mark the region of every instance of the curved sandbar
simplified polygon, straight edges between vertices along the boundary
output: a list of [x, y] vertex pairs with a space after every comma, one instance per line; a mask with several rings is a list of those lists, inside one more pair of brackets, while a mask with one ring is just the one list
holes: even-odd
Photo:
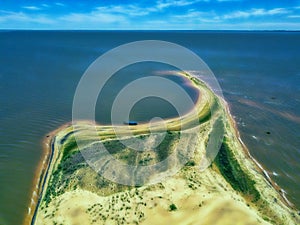
[[[40, 199], [30, 212], [24, 223], [40, 224], [194, 224], [299, 224], [300, 220], [295, 209], [289, 207], [263, 171], [261, 166], [254, 161], [241, 141], [233, 120], [225, 102], [214, 94], [205, 84], [193, 77], [183, 73], [190, 80], [193, 86], [199, 90], [201, 94], [195, 106], [198, 111], [197, 116], [187, 113], [179, 124], [178, 117], [165, 121], [168, 133], [163, 142], [149, 155], [134, 153], [117, 142], [113, 127], [97, 125], [97, 136], [91, 130], [92, 123], [87, 121], [79, 121], [75, 131], [70, 123], [60, 128], [45, 139], [45, 149], [49, 151], [39, 172], [40, 179], [36, 182]], [[88, 166], [78, 150], [74, 137], [74, 131], [86, 143], [87, 149], [96, 147], [100, 136], [101, 140], [116, 158], [127, 163], [146, 165], [160, 161], [169, 153], [176, 150], [176, 141], [180, 135], [186, 142], [187, 148], [193, 149], [193, 157], [176, 175], [152, 186], [131, 187], [114, 183], [99, 176]], [[209, 135], [213, 132], [215, 122], [222, 120], [225, 136], [221, 149], [212, 166], [201, 172], [199, 168], [206, 153], [205, 151]], [[130, 128], [124, 125], [120, 131], [125, 139], [132, 130], [136, 137], [143, 138], [149, 135], [148, 124], [141, 124]], [[194, 129], [201, 122], [199, 132], [193, 137], [181, 135], [177, 131]], [[153, 130], [158, 134], [165, 127], [161, 124], [157, 123]]]

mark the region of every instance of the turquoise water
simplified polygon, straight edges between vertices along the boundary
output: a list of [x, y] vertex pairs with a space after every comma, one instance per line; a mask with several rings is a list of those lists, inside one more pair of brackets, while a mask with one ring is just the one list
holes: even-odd
[[[100, 55], [114, 47], [131, 41], [153, 39], [175, 42], [192, 50], [202, 58], [214, 72], [222, 87], [224, 96], [229, 103], [236, 120], [243, 139], [253, 155], [270, 172], [270, 176], [287, 192], [287, 198], [300, 208], [300, 60], [300, 33], [296, 32], [190, 32], [186, 31], [136, 32], [117, 31], [113, 32], [20, 31], [2, 31], [0, 35], [0, 173], [0, 224], [20, 224], [30, 201], [30, 192], [34, 171], [41, 155], [41, 140], [46, 133], [71, 120], [72, 102], [77, 83], [88, 66]], [[154, 98], [145, 100], [135, 107], [131, 115], [132, 119], [147, 120], [154, 116], [169, 117], [176, 115], [176, 109], [166, 102]], [[107, 100], [106, 102], [99, 101], [96, 108], [98, 122], [110, 123], [109, 110], [114, 95], [128, 80], [116, 77], [103, 93]], [[144, 64], [119, 73], [131, 74], [137, 70], [136, 77], [150, 75], [156, 71], [174, 69], [166, 65]], [[168, 77], [185, 88], [194, 100], [197, 94], [176, 77]]]

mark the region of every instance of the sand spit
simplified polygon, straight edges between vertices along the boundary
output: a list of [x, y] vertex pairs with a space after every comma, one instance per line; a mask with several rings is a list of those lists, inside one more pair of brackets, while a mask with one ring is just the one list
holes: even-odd
[[[124, 146], [119, 145], [112, 127], [97, 125], [88, 121], [78, 121], [75, 127], [69, 123], [63, 126], [47, 135], [44, 141], [44, 155], [37, 169], [36, 178], [33, 185], [33, 198], [28, 215], [23, 224], [144, 224], [210, 224], [300, 224], [300, 219], [297, 212], [280, 192], [280, 188], [272, 181], [265, 170], [250, 154], [240, 137], [227, 103], [218, 97], [202, 82], [191, 76], [184, 74], [201, 94], [196, 104], [197, 116], [187, 113], [180, 123], [177, 117], [165, 121], [168, 133], [165, 139], [159, 147], [147, 155], [134, 153]], [[101, 177], [87, 165], [77, 147], [73, 132], [86, 142], [86, 150], [96, 148], [99, 138], [108, 147], [113, 149], [112, 155], [126, 163], [146, 165], [159, 162], [166, 152], [174, 152], [180, 155], [176, 147], [178, 137], [182, 138], [186, 146], [192, 153], [192, 157], [180, 171], [174, 175], [155, 184], [136, 187], [117, 184]], [[199, 171], [202, 160], [208, 155], [205, 151], [209, 137], [214, 131], [216, 121], [222, 121], [224, 136], [223, 143], [219, 152], [212, 165], [203, 171]], [[143, 139], [149, 135], [149, 131], [147, 123], [132, 127], [125, 126], [119, 129], [124, 138], [130, 140], [129, 133], [133, 132], [135, 137]], [[153, 137], [153, 143], [163, 128], [160, 124], [156, 124], [154, 131], [158, 135]], [[147, 142], [149, 149], [154, 149], [151, 142]], [[92, 132], [92, 126], [96, 126], [97, 134]], [[180, 130], [197, 132], [184, 134]], [[195, 121], [200, 122], [200, 126], [195, 127]]]

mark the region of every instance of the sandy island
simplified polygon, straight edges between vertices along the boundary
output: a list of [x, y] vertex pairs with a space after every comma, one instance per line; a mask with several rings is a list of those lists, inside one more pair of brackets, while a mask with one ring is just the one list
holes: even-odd
[[[218, 224], [222, 225], [243, 224], [300, 224], [300, 219], [298, 213], [287, 200], [280, 189], [270, 178], [263, 168], [250, 154], [240, 138], [226, 102], [217, 96], [202, 82], [187, 74], [180, 74], [190, 80], [191, 84], [202, 94], [196, 103], [197, 115], [187, 113], [182, 119], [180, 125], [178, 117], [165, 121], [168, 132], [167, 136], [159, 146], [148, 154], [142, 154], [134, 153], [125, 147], [120, 145], [111, 126], [96, 125], [97, 136], [91, 129], [95, 124], [88, 121], [78, 121], [77, 125], [73, 127], [71, 123], [66, 124], [46, 136], [43, 142], [44, 148], [44, 155], [38, 166], [33, 186], [32, 197], [27, 214], [24, 220], [24, 224], [73, 224], [168, 224]], [[114, 183], [100, 176], [88, 166], [78, 149], [74, 136], [74, 131], [86, 144], [86, 150], [95, 148], [100, 140], [107, 147], [111, 149], [114, 157], [126, 163], [148, 165], [154, 164], [162, 160], [166, 153], [177, 153], [178, 137], [182, 138], [187, 147], [191, 151], [192, 157], [178, 173], [156, 184], [134, 187]], [[210, 157], [205, 151], [209, 137], [214, 132], [216, 121], [222, 121], [222, 127], [224, 134], [224, 138], [220, 151], [210, 167], [201, 172], [201, 166], [205, 157], [208, 162]], [[136, 138], [147, 138], [149, 134], [148, 124], [140, 124], [133, 127], [124, 126], [120, 128], [121, 134], [130, 141], [129, 132], [133, 132]], [[159, 133], [164, 127], [159, 123], [154, 126], [154, 132]], [[151, 143], [147, 143], [147, 148], [152, 149]]]

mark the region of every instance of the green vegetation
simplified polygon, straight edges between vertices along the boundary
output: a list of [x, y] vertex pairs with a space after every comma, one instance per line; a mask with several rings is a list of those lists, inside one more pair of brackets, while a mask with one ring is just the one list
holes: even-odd
[[211, 111], [210, 111], [202, 117], [199, 117], [199, 123], [204, 123], [210, 120], [212, 115]]
[[241, 192], [244, 196], [249, 197], [251, 198], [254, 203], [260, 199], [260, 193], [256, 190], [255, 185], [255, 181], [250, 178], [242, 169], [238, 162], [235, 158], [225, 138], [223, 142], [220, 150], [215, 160], [215, 163], [224, 177], [230, 184], [234, 190]]
[[[98, 175], [88, 165], [78, 149], [74, 135], [69, 135], [63, 140], [61, 148], [62, 156], [61, 160], [55, 169], [53, 170], [51, 178], [49, 181], [43, 201], [47, 207], [51, 200], [69, 190], [74, 190], [78, 187], [84, 190], [88, 190], [102, 195], [106, 195], [130, 189], [130, 187], [114, 183]], [[180, 134], [179, 132], [168, 131], [163, 141], [150, 153], [145, 154], [145, 153], [130, 149], [125, 146], [118, 140], [107, 140], [102, 143], [108, 151], [116, 158], [130, 165], [147, 165], [153, 162], [164, 160], [169, 154], [175, 141], [179, 138]], [[96, 142], [88, 148], [97, 148], [98, 143]], [[143, 135], [144, 139], [149, 135]]]
[[103, 142], [103, 144], [107, 151], [111, 154], [115, 154], [126, 148], [126, 146], [125, 146], [118, 140], [111, 140]]
[[196, 164], [194, 160], [192, 160], [188, 161], [185, 165], [185, 166], [189, 166], [192, 167], [190, 166], [195, 166]]
[[[216, 96], [199, 80], [187, 75], [199, 88], [204, 93], [197, 106], [198, 114], [188, 114], [181, 122], [176, 118], [166, 122], [166, 126], [156, 125], [150, 136], [150, 132], [146, 124], [132, 127], [133, 138], [130, 132], [122, 128], [122, 139], [128, 141], [126, 146], [118, 140], [112, 127], [108, 126], [96, 126], [97, 134], [90, 128], [90, 124], [78, 124], [77, 129], [69, 127], [59, 133], [52, 140], [57, 151], [52, 160], [41, 204], [37, 206], [43, 212], [37, 214], [39, 224], [60, 224], [58, 212], [66, 218], [74, 218], [74, 212], [79, 215], [89, 214], [89, 223], [96, 224], [112, 223], [117, 224], [137, 224], [148, 220], [149, 225], [148, 209], [155, 210], [162, 209], [158, 205], [163, 206], [165, 211], [169, 211], [170, 216], [178, 217], [174, 211], [180, 209], [180, 214], [190, 215], [190, 209], [186, 210], [186, 205], [194, 210], [203, 208], [204, 202], [210, 204], [214, 197], [222, 204], [228, 201], [237, 201], [248, 206], [244, 210], [241, 206], [241, 212], [246, 212], [253, 209], [258, 214], [257, 221], [267, 220], [273, 223], [282, 224], [288, 214], [278, 212], [280, 201], [274, 200], [279, 198], [269, 185], [261, 186], [263, 177], [248, 163], [246, 168], [239, 159], [251, 160], [243, 152], [239, 152], [242, 148], [235, 137], [234, 128], [229, 121], [231, 117], [226, 111], [222, 101]], [[113, 161], [97, 150], [103, 145], [115, 159], [136, 167], [128, 176], [133, 185], [136, 178], [147, 183], [144, 166], [153, 165], [166, 159], [164, 166], [155, 168], [150, 171], [154, 179], [159, 179], [156, 175], [167, 170], [181, 162], [185, 163], [185, 167], [169, 180], [164, 179], [160, 183], [144, 187], [142, 183], [134, 187], [119, 184], [109, 180], [99, 174], [90, 167], [82, 155], [83, 151], [91, 153], [93, 165], [101, 166], [99, 173], [106, 170], [114, 177], [123, 176], [126, 172], [114, 167]], [[203, 153], [209, 162], [215, 157], [214, 152], [208, 149], [220, 146], [216, 140], [223, 140], [220, 150], [213, 164], [202, 174], [197, 167], [201, 166]], [[61, 202], [71, 200], [75, 189], [79, 208], [69, 209], [73, 207], [73, 202], [59, 207]], [[82, 150], [79, 151], [73, 132], [79, 132]], [[138, 148], [148, 151], [138, 151], [130, 148], [131, 144], [138, 144]], [[165, 129], [167, 130], [163, 140], [156, 146]], [[231, 209], [238, 210], [239, 206], [227, 204]], [[185, 151], [191, 154], [189, 158], [185, 157]], [[177, 158], [169, 159], [170, 153]], [[224, 132], [229, 136], [223, 139]], [[200, 124], [199, 131], [195, 129]], [[243, 202], [240, 197], [245, 197]], [[137, 142], [137, 138], [143, 142]], [[192, 145], [196, 147], [194, 151]], [[100, 153], [99, 158], [96, 153]], [[228, 188], [229, 184], [233, 188]], [[186, 197], [190, 194], [191, 198]]]
[[157, 146], [156, 150], [159, 162], [167, 158], [171, 152], [172, 151], [172, 147], [174, 143], [174, 142], [178, 140], [180, 136], [180, 133], [176, 132], [168, 131], [163, 141]]
[[71, 189], [70, 188], [70, 183], [73, 173], [79, 169], [87, 166], [81, 154], [77, 148], [77, 145], [74, 136], [70, 136], [69, 138], [64, 141], [62, 154], [62, 158], [60, 162], [57, 167], [52, 174], [51, 178], [47, 187], [45, 195], [43, 199], [46, 208], [52, 199], [59, 195], [64, 193], [67, 188]]
[[201, 115], [199, 115], [199, 123], [204, 123], [210, 120], [212, 115], [212, 108], [210, 107], [210, 103], [207, 102]]
[[63, 148], [64, 149], [63, 152], [62, 160], [63, 160], [70, 155], [70, 154], [73, 150], [78, 148], [77, 145], [76, 141], [74, 136], [72, 134], [72, 136], [68, 138], [64, 141]]
[[176, 205], [172, 203], [169, 207], [169, 210], [172, 211], [176, 211], [177, 209]]

